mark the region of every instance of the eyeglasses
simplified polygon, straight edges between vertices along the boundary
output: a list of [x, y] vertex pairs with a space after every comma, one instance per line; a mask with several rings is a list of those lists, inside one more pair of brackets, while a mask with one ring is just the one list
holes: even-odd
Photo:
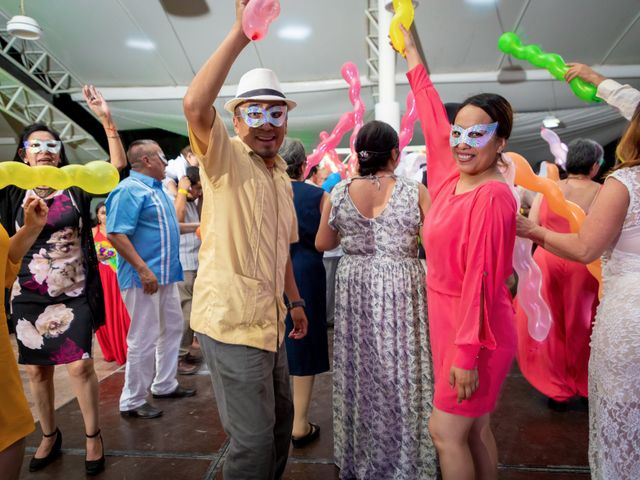
[[281, 105], [276, 105], [269, 108], [265, 108], [255, 105], [252, 105], [244, 107], [238, 107], [240, 114], [235, 116], [242, 118], [249, 128], [257, 128], [268, 122], [275, 127], [282, 127], [287, 119], [287, 106]]
[[31, 154], [43, 153], [48, 152], [54, 154], [58, 154], [61, 150], [62, 145], [61, 141], [55, 140], [39, 141], [41, 140], [33, 140], [31, 141], [24, 141], [23, 144], [24, 148]]

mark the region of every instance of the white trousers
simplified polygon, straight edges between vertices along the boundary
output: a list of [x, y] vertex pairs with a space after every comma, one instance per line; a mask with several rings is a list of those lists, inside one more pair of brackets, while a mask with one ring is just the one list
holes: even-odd
[[131, 410], [141, 406], [146, 402], [149, 386], [153, 394], [167, 394], [172, 392], [179, 386], [176, 378], [179, 346], [182, 338], [183, 320], [177, 284], [160, 285], [158, 290], [154, 295], [145, 294], [142, 288], [129, 288], [121, 291], [122, 297], [131, 319], [127, 340], [128, 351], [125, 372], [125, 382], [120, 399], [119, 407], [121, 411]]

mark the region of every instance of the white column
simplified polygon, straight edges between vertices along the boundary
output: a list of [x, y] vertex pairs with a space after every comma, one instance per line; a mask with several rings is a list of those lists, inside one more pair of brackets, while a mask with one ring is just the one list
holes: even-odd
[[390, 24], [393, 14], [385, 8], [390, 0], [378, 0], [378, 43], [379, 57], [378, 68], [379, 72], [378, 77], [378, 83], [379, 100], [375, 107], [375, 119], [389, 123], [396, 131], [399, 131], [400, 123], [400, 107], [395, 97], [395, 52], [389, 44], [388, 37]]

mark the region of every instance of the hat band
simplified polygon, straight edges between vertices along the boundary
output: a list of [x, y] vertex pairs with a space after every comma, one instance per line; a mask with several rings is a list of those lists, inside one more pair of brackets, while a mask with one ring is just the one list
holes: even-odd
[[277, 96], [282, 98], [286, 98], [284, 94], [278, 90], [270, 89], [264, 88], [266, 89], [257, 89], [248, 91], [238, 95], [236, 98], [248, 98], [269, 95]]

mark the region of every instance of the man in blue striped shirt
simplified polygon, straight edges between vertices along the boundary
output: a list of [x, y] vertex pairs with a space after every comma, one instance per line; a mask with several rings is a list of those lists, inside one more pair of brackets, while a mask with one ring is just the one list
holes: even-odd
[[166, 162], [162, 148], [153, 140], [137, 140], [130, 145], [127, 156], [132, 169], [131, 174], [112, 191], [106, 201], [108, 238], [119, 253], [117, 274], [123, 300], [132, 319], [127, 339], [128, 350], [125, 373], [125, 383], [120, 399], [120, 411], [123, 416], [142, 418], [157, 418], [163, 412], [146, 402], [149, 386], [154, 398], [178, 398], [195, 395], [195, 391], [181, 387], [176, 380], [177, 362], [183, 322], [177, 283], [183, 279], [182, 269], [179, 259], [179, 227], [173, 203], [162, 187]]

